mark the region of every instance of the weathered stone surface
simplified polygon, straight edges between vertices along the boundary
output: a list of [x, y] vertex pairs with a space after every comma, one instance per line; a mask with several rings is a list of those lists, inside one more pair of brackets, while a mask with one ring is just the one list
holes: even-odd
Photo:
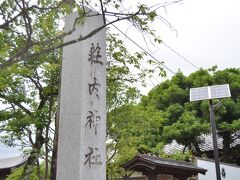
[[[59, 137], [58, 148], [57, 171], [57, 180], [102, 180], [106, 179], [106, 152], [105, 148], [106, 128], [106, 30], [104, 29], [93, 36], [83, 41], [67, 46], [63, 48], [63, 54], [61, 87], [60, 108]], [[76, 25], [75, 30], [71, 35], [65, 37], [64, 42], [71, 40], [76, 39], [81, 35], [82, 36], [89, 34], [90, 32], [103, 25], [103, 20], [101, 15], [96, 15], [85, 18]], [[73, 13], [66, 17], [65, 24], [65, 32], [72, 30], [75, 19], [78, 18], [78, 13]], [[94, 14], [92, 11], [90, 14]]]

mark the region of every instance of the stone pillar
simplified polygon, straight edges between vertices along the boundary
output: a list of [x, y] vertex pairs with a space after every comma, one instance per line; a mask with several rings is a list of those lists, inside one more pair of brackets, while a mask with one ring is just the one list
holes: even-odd
[[[61, 82], [59, 131], [57, 165], [57, 180], [106, 180], [106, 150], [105, 146], [106, 136], [106, 32], [105, 28], [83, 41], [67, 46], [63, 47], [63, 56]], [[85, 10], [88, 15], [82, 19], [77, 20], [79, 16], [78, 13], [73, 13], [67, 16], [65, 22], [65, 33], [74, 30], [71, 34], [65, 37], [64, 42], [68, 42], [84, 36], [95, 30], [103, 25], [103, 17], [86, 8]]]

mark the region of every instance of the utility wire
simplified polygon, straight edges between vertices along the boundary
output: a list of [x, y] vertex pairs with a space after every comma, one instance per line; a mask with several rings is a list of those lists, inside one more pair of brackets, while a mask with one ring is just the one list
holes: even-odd
[[176, 54], [184, 60], [193, 66], [197, 69], [199, 70], [200, 68], [194, 64], [186, 58], [172, 48], [162, 41], [161, 43], [166, 47]]
[[[146, 50], [138, 44], [131, 38], [117, 27], [113, 24], [110, 24], [116, 29], [123, 35], [138, 47], [151, 57], [159, 63], [159, 64], [170, 72], [174, 75], [176, 75], [176, 74], [172, 69], [165, 65], [157, 59]], [[93, 7], [89, 5], [92, 9], [96, 11]], [[109, 22], [108, 19], [107, 21]]]
[[[154, 84], [152, 80], [151, 79], [151, 78], [147, 77], [154, 87], [155, 86], [157, 85], [155, 84]], [[145, 70], [146, 70], [148, 69], [144, 67], [140, 62], [139, 60], [139, 62], [140, 66]], [[153, 76], [152, 78], [157, 81], [158, 83], [159, 85], [160, 83], [160, 81], [156, 78]], [[112, 36], [108, 31], [106, 32], [111, 36]]]
[[132, 39], [117, 27], [113, 24], [110, 24], [116, 29], [128, 39], [138, 47], [146, 53], [155, 60], [162, 66], [170, 72], [175, 75], [177, 74], [172, 70], [172, 69], [165, 65], [157, 59], [142, 47], [138, 44]]
[[[157, 86], [152, 82], [151, 78], [148, 78], [150, 82], [151, 82], [153, 86]], [[152, 76], [158, 83], [159, 85], [160, 83], [160, 81], [153, 76]], [[140, 62], [140, 65], [143, 69], [147, 70], [146, 69]]]
[[[128, 39], [138, 47], [141, 49], [151, 57], [155, 60], [162, 66], [170, 72], [175, 75], [177, 74], [172, 70], [172, 69], [165, 65], [161, 62], [158, 60], [152, 55], [138, 44], [132, 39], [128, 36], [127, 35], [127, 34], [122, 31], [117, 27], [113, 24], [110, 24], [115, 28]], [[194, 67], [198, 70], [199, 70], [201, 69], [186, 58], [172, 48], [162, 41], [161, 43], [170, 50], [176, 54], [185, 61]], [[90, 7], [96, 11], [93, 7], [90, 6]]]

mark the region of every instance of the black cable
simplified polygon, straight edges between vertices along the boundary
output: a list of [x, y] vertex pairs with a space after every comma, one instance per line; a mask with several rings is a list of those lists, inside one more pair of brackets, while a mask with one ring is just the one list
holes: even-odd
[[152, 55], [138, 44], [132, 39], [118, 28], [113, 24], [110, 24], [115, 28], [128, 39], [138, 47], [146, 53], [151, 57], [158, 62], [160, 62], [158, 63], [170, 72], [175, 75], [177, 74], [172, 70], [172, 69], [165, 65], [161, 62], [158, 60]]
[[172, 48], [162, 41], [161, 43], [166, 47], [172, 51], [184, 60], [193, 66], [197, 69], [199, 70], [200, 68], [195, 65], [190, 61], [179, 53]]

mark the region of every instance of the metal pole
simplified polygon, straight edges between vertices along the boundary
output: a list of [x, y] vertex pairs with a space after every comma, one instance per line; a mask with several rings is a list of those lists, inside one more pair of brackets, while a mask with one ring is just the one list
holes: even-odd
[[217, 180], [221, 180], [220, 169], [219, 159], [219, 155], [217, 143], [217, 137], [216, 128], [214, 113], [214, 109], [212, 101], [213, 100], [209, 100], [210, 104], [210, 120], [212, 131], [213, 146], [214, 148], [214, 158], [215, 162], [216, 174]]

